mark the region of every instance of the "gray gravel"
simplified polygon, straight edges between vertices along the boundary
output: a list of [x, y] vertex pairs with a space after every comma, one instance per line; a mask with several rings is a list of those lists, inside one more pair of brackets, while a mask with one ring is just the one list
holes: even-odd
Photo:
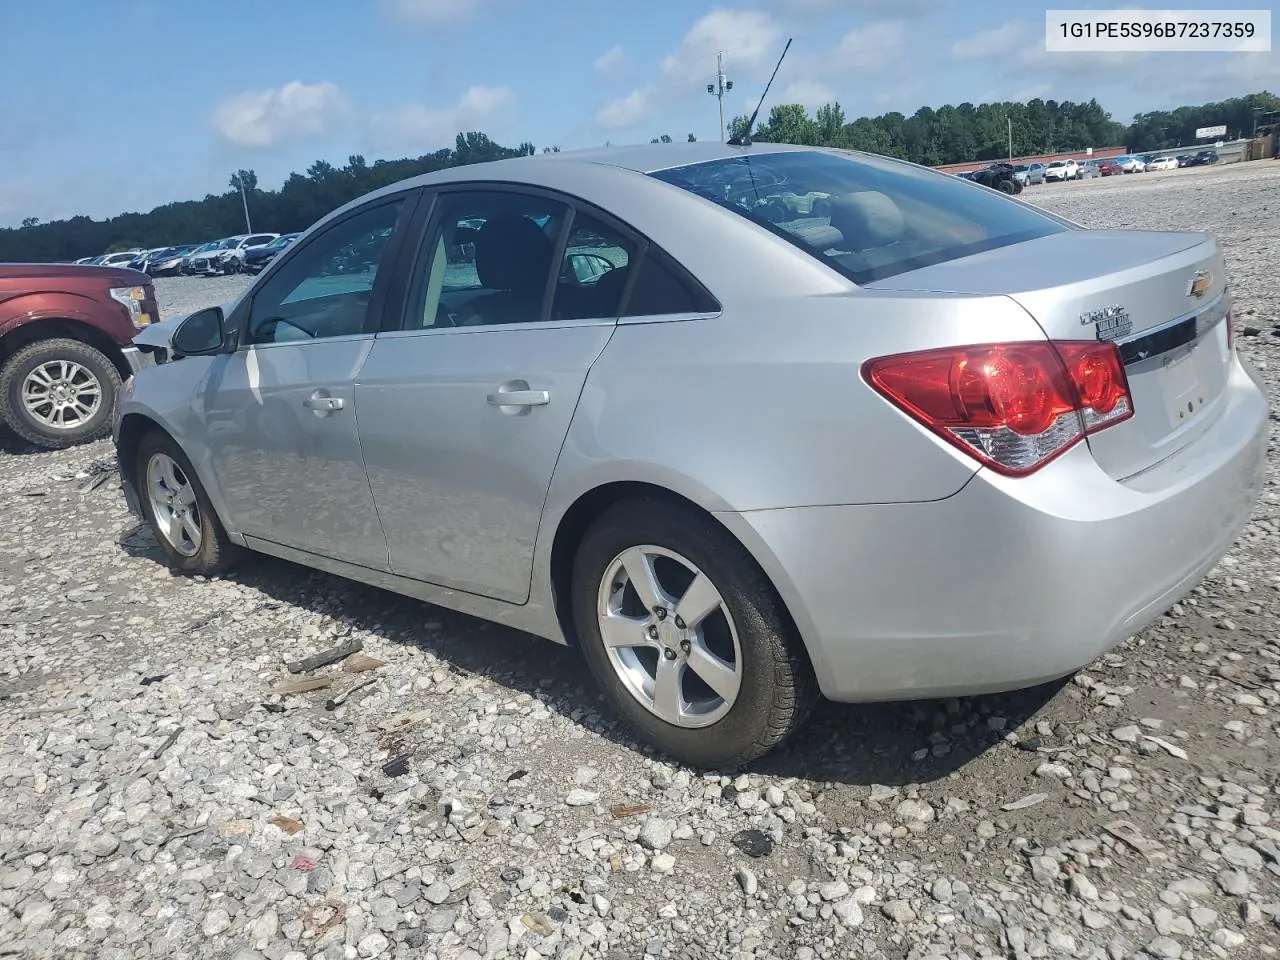
[[[1066, 682], [1016, 694], [929, 703], [822, 707], [799, 741], [739, 776], [704, 775], [655, 759], [613, 724], [572, 652], [494, 626], [264, 557], [215, 583], [170, 576], [151, 537], [132, 525], [114, 483], [91, 484], [114, 465], [108, 442], [51, 454], [0, 437], [0, 650], [0, 956], [75, 958], [575, 958], [710, 957], [1063, 958], [1275, 956], [1280, 938], [1280, 820], [1275, 819], [1280, 759], [1279, 455], [1273, 434], [1268, 485], [1253, 521], [1231, 553], [1194, 594], [1143, 633]], [[1280, 163], [1034, 188], [1023, 196], [1091, 225], [1213, 229], [1224, 240], [1239, 313], [1240, 349], [1260, 366], [1275, 403], [1280, 383], [1277, 210]], [[327, 688], [287, 694], [285, 662], [358, 638], [369, 661], [314, 670]], [[165, 316], [228, 300], [244, 279], [161, 281]], [[365, 679], [375, 680], [333, 710], [325, 703]]]

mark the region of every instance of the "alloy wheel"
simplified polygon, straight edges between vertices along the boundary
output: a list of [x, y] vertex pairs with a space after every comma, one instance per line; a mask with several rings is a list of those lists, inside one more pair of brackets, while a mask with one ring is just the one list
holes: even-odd
[[166, 454], [156, 453], [147, 463], [147, 494], [159, 532], [179, 554], [190, 558], [199, 552], [202, 541], [202, 526], [198, 502], [193, 484], [178, 463]]
[[47, 361], [36, 366], [26, 375], [21, 388], [22, 403], [30, 416], [48, 427], [58, 430], [72, 430], [85, 424], [97, 414], [103, 404], [103, 389], [98, 377], [88, 368], [75, 361], [61, 359]]
[[706, 727], [723, 718], [734, 706], [742, 683], [743, 659], [737, 630], [730, 612], [717, 587], [691, 561], [674, 551], [654, 545], [639, 545], [621, 552], [607, 567], [599, 586], [596, 603], [599, 629], [610, 664], [629, 693], [650, 712], [670, 724], [684, 728]]

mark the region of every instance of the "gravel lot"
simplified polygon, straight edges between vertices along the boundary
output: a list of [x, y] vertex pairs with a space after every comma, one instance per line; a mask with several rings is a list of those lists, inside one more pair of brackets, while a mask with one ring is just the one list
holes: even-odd
[[[573, 652], [510, 631], [264, 557], [217, 583], [171, 577], [148, 533], [134, 529], [115, 483], [109, 442], [49, 454], [0, 436], [0, 649], [0, 956], [76, 958], [460, 958], [825, 957], [1274, 957], [1280, 940], [1280, 451], [1275, 424], [1265, 496], [1234, 551], [1196, 592], [1152, 627], [1067, 682], [1012, 695], [873, 707], [823, 706], [799, 741], [739, 776], [721, 777], [674, 767], [644, 751], [612, 722]], [[1243, 352], [1254, 360], [1280, 403], [1279, 210], [1280, 162], [1036, 187], [1022, 196], [1092, 226], [1212, 229], [1225, 241]], [[164, 316], [230, 299], [244, 279], [160, 281]], [[367, 659], [293, 676], [284, 663], [356, 639]], [[304, 676], [329, 686], [290, 694], [278, 688]]]

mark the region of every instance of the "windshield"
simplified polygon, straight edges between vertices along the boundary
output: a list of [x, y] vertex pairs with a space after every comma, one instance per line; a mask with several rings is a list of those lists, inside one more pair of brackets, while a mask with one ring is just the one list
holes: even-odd
[[236, 238], [228, 238], [222, 241], [218, 244], [217, 249], [228, 249], [236, 247], [240, 241], [240, 238]]
[[920, 167], [875, 156], [798, 151], [756, 154], [677, 167], [655, 172], [652, 176], [694, 193], [776, 233], [860, 284], [1069, 229], [1063, 224], [996, 191]]
[[293, 235], [281, 235], [266, 245], [266, 249], [278, 249], [287, 245], [293, 239]]

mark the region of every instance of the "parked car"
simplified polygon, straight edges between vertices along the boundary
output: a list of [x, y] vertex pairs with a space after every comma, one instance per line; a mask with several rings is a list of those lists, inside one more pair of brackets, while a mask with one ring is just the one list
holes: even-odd
[[1115, 159], [1104, 159], [1099, 162], [1098, 168], [1100, 175], [1104, 177], [1123, 174], [1124, 170]]
[[1148, 172], [1152, 171], [1177, 169], [1179, 166], [1178, 160], [1174, 157], [1168, 156], [1154, 158], [1145, 164]]
[[1188, 165], [1191, 166], [1210, 165], [1219, 162], [1219, 156], [1215, 149], [1207, 149], [1201, 151], [1194, 155]]
[[132, 250], [106, 254], [97, 259], [96, 264], [104, 266], [125, 267], [138, 255], [144, 251], [136, 249]]
[[201, 249], [193, 252], [187, 260], [184, 272], [191, 275], [204, 275], [209, 276], [222, 275], [231, 271], [225, 270], [223, 254], [233, 251], [248, 235], [237, 235], [204, 245]]
[[996, 162], [972, 173], [970, 179], [979, 184], [1004, 193], [1014, 195], [1022, 192], [1023, 186], [1021, 181], [1016, 175], [1015, 168], [1008, 163]]
[[1178, 155], [1176, 158], [1179, 168], [1183, 167], [1190, 166], [1193, 159], [1192, 155], [1187, 155]]
[[234, 273], [242, 271], [244, 266], [244, 259], [248, 251], [261, 248], [277, 239], [280, 234], [272, 233], [261, 233], [242, 237], [236, 245], [219, 253], [219, 262], [224, 273]]
[[301, 234], [295, 233], [289, 233], [281, 235], [267, 244], [251, 248], [245, 251], [243, 270], [249, 273], [258, 273], [268, 265], [281, 251], [292, 243]]
[[[871, 155], [770, 144], [691, 143], [556, 154], [456, 167], [394, 184], [349, 203], [312, 226], [233, 302], [144, 330], [135, 342], [162, 361], [123, 384], [114, 434], [126, 500], [150, 526], [174, 570], [207, 577], [228, 570], [247, 547], [576, 645], [614, 708], [646, 739], [685, 764], [722, 769], [768, 752], [802, 723], [818, 693], [846, 701], [952, 696], [1020, 687], [1068, 675], [1161, 615], [1217, 563], [1249, 518], [1262, 481], [1270, 415], [1259, 377], [1236, 355], [1221, 247], [1207, 234], [1089, 229], [916, 165]], [[830, 196], [828, 216], [767, 222], [757, 201], [817, 191]], [[565, 260], [586, 252], [610, 262], [583, 281]]]
[[186, 258], [200, 246], [195, 244], [186, 244], [168, 248], [148, 259], [145, 269], [148, 274], [154, 277], [171, 276], [180, 273]]
[[182, 259], [178, 272], [184, 275], [190, 275], [194, 272], [193, 263], [198, 258], [203, 258], [219, 248], [223, 240], [217, 240], [206, 242], [198, 245]]
[[1132, 156], [1124, 156], [1116, 159], [1116, 162], [1125, 173], [1139, 173], [1145, 171], [1145, 165], [1140, 157]]
[[1021, 183], [1025, 186], [1036, 184], [1043, 184], [1045, 179], [1045, 164], [1038, 162], [1027, 164], [1019, 164], [1014, 166], [1014, 171]]
[[148, 361], [130, 341], [144, 327], [160, 318], [152, 284], [146, 275], [126, 269], [76, 264], [0, 264], [0, 422], [29, 443], [55, 449], [108, 435], [116, 390], [121, 381]]
[[1060, 182], [1077, 179], [1079, 175], [1079, 164], [1073, 159], [1067, 160], [1053, 160], [1047, 166], [1045, 172], [1045, 182]]
[[1095, 178], [1100, 176], [1100, 172], [1098, 167], [1099, 161], [1093, 160], [1089, 160], [1078, 163], [1077, 169], [1077, 179], [1086, 179]]

